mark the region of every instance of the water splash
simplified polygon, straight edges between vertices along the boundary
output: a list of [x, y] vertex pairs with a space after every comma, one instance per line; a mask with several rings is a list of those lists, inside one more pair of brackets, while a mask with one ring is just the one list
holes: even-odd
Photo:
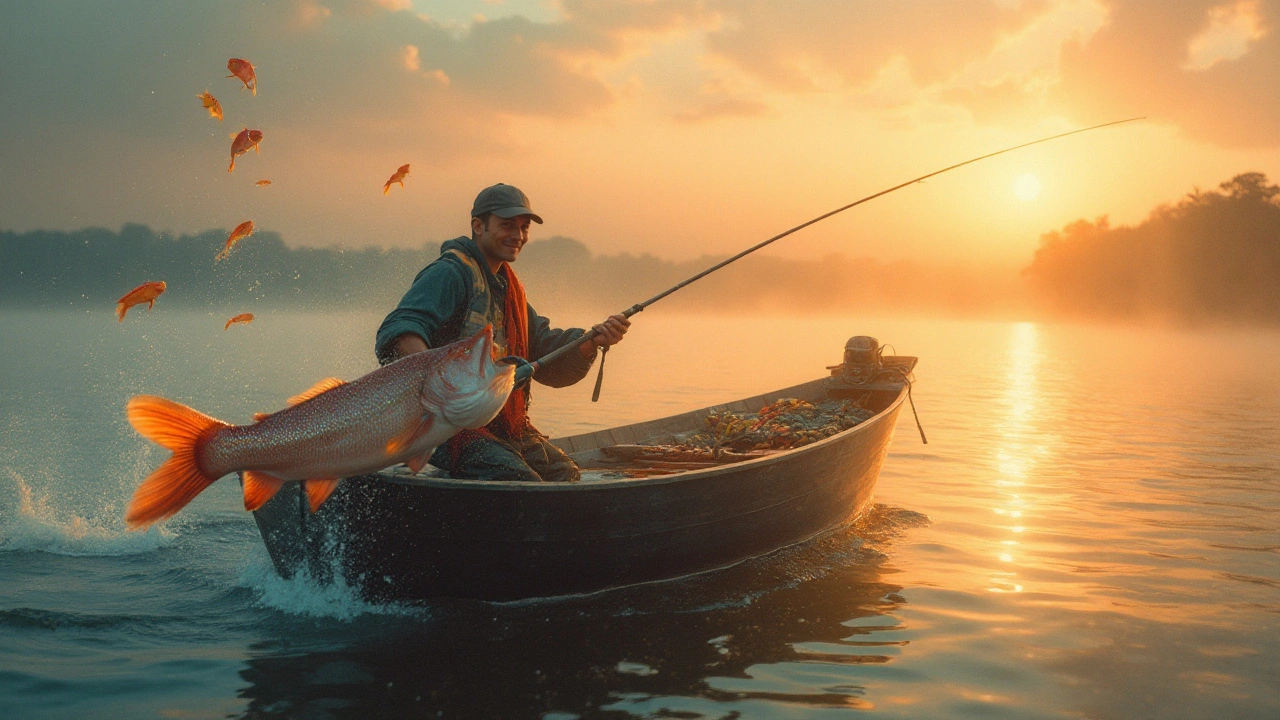
[[171, 544], [178, 536], [177, 532], [161, 527], [153, 527], [144, 532], [133, 532], [126, 529], [122, 520], [109, 526], [98, 520], [59, 510], [50, 506], [48, 497], [43, 495], [37, 497], [23, 477], [11, 467], [5, 467], [6, 471], [17, 486], [18, 505], [16, 515], [0, 528], [0, 551], [48, 552], [52, 554], [72, 556], [124, 556], [148, 553]]
[[265, 549], [258, 545], [250, 554], [239, 575], [239, 585], [257, 594], [256, 605], [294, 615], [333, 619], [350, 622], [363, 615], [381, 615], [414, 616], [424, 613], [423, 609], [397, 604], [374, 604], [363, 599], [357, 586], [349, 582], [343, 573], [338, 552], [333, 554], [328, 578], [321, 580], [314, 577], [307, 568], [301, 568], [290, 578], [283, 578], [277, 572]]

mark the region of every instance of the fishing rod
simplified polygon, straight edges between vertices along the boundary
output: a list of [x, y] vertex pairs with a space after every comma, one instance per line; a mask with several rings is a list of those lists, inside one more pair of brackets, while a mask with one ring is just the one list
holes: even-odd
[[[776, 235], [708, 268], [643, 302], [635, 304], [620, 314], [629, 318], [669, 295], [726, 266], [774, 242], [816, 223], [861, 204], [949, 171], [986, 159], [1023, 148], [1080, 133], [1144, 119], [1146, 117], [1135, 117], [1105, 123], [1050, 136], [993, 152], [958, 163], [907, 181], [865, 197], [819, 216]], [[532, 362], [520, 365], [517, 369], [515, 380], [517, 385], [533, 376], [538, 370], [595, 336], [595, 331], [592, 327], [574, 340]], [[594, 397], [599, 397], [599, 378]]]

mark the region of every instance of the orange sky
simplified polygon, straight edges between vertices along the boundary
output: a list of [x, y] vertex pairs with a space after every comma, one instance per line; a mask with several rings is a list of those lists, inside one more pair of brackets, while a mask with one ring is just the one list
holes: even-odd
[[[837, 206], [946, 165], [1045, 135], [1140, 114], [1150, 120], [1050, 143], [949, 173], [826, 221], [770, 248], [790, 257], [832, 253], [968, 263], [1026, 264], [1043, 233], [1081, 217], [1136, 223], [1154, 206], [1249, 170], [1280, 177], [1280, 0], [1231, 2], [1132, 0], [917, 0], [913, 1], [585, 0], [291, 0], [287, 2], [94, 2], [85, 0], [0, 9], [1, 77], [0, 230], [65, 229], [139, 222], [180, 233], [233, 226], [246, 219], [296, 245], [416, 245], [465, 233], [471, 200], [481, 187], [499, 181], [520, 185], [546, 220], [533, 237], [574, 236], [598, 253], [647, 252], [674, 259], [734, 252]], [[230, 135], [246, 125], [265, 132], [260, 155], [245, 155], [228, 174]], [[226, 77], [225, 61], [234, 55], [256, 63], [261, 86], [256, 98]], [[223, 102], [225, 123], [208, 118], [195, 96], [207, 88]], [[413, 166], [405, 186], [383, 196], [382, 183], [404, 162]], [[1027, 173], [1040, 182], [1036, 198], [1018, 199], [1013, 183]]]

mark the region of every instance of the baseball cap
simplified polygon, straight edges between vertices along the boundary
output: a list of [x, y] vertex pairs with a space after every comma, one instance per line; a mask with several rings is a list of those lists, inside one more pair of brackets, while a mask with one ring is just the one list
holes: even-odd
[[486, 213], [491, 213], [503, 218], [510, 218], [522, 215], [529, 215], [533, 221], [543, 224], [542, 218], [533, 212], [529, 207], [530, 203], [528, 197], [524, 193], [514, 186], [499, 183], [482, 190], [476, 197], [471, 213], [471, 217], [477, 217]]

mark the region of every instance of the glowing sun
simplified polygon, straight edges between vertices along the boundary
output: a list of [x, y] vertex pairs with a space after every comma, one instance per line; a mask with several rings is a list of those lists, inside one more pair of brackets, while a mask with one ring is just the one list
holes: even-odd
[[1023, 173], [1015, 178], [1013, 185], [1013, 191], [1015, 196], [1022, 201], [1030, 201], [1036, 198], [1041, 192], [1041, 183], [1038, 177], [1031, 173]]

